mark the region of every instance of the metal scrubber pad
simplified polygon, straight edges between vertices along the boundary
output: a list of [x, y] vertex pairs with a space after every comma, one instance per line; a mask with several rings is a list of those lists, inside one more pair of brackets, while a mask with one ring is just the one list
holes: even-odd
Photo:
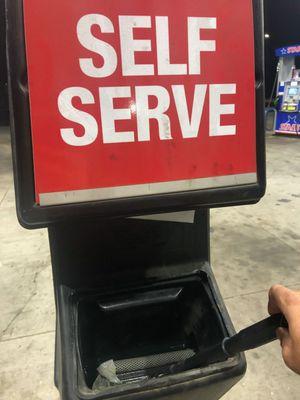
[[120, 360], [115, 360], [115, 364], [117, 369], [117, 374], [120, 374], [132, 372], [167, 365], [185, 360], [191, 357], [196, 353], [191, 349], [185, 349], [185, 350], [155, 354], [147, 356]]

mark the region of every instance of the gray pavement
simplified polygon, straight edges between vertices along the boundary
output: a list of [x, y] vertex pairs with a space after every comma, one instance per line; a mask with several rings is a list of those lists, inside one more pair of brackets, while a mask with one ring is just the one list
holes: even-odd
[[[258, 205], [212, 210], [212, 264], [222, 293], [235, 326], [237, 330], [266, 316], [267, 290], [274, 283], [281, 283], [300, 290], [300, 219], [298, 214], [300, 210], [300, 140], [267, 136], [268, 169], [268, 187], [266, 196]], [[27, 231], [20, 227], [16, 219], [9, 138], [8, 129], [0, 128], [0, 334], [0, 400], [58, 400], [59, 396], [53, 384], [54, 340], [55, 316], [49, 250], [46, 230]], [[264, 349], [251, 351], [247, 353], [248, 370], [244, 379], [225, 396], [223, 400], [300, 400], [300, 378], [288, 370], [281, 359], [279, 343], [267, 345]]]

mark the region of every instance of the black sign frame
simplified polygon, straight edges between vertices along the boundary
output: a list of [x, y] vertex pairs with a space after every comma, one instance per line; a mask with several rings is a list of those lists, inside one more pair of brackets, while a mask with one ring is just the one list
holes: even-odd
[[97, 216], [102, 218], [119, 217], [186, 210], [204, 207], [220, 207], [256, 203], [265, 194], [266, 180], [265, 155], [264, 106], [264, 45], [263, 22], [263, 9], [262, 0], [253, 0], [255, 37], [256, 107], [257, 183], [252, 184], [192, 191], [135, 197], [51, 206], [39, 206], [35, 200], [34, 176], [28, 84], [24, 30], [23, 11], [23, 0], [6, 0], [7, 36], [8, 74], [11, 130], [12, 136], [13, 159], [17, 212], [19, 221], [25, 228], [36, 228], [45, 227], [51, 224], [66, 221], [73, 221], [80, 218], [89, 218]]

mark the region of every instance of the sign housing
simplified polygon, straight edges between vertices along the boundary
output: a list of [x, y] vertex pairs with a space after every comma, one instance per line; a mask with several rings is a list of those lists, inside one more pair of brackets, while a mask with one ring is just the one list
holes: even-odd
[[[259, 1], [219, 0], [198, 2], [173, 0], [141, 2], [136, 0], [102, 2], [96, 5], [93, 1], [47, 0], [48, 6], [36, 0], [19, 0], [8, 4], [8, 44], [15, 164], [19, 218], [24, 225], [38, 226], [68, 218], [97, 214], [104, 217], [125, 216], [206, 206], [241, 204], [257, 201], [264, 194], [265, 182], [264, 156], [261, 5]], [[12, 54], [14, 45], [18, 48], [21, 60], [18, 64]], [[21, 84], [25, 91], [19, 90]]]

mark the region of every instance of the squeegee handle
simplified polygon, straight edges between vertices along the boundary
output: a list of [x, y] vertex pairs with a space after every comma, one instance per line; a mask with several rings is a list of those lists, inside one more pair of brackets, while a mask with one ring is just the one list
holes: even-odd
[[276, 330], [281, 327], [288, 328], [288, 324], [283, 314], [275, 314], [266, 319], [259, 322], [241, 331], [237, 334], [229, 338], [226, 338], [223, 343], [223, 348], [226, 352], [228, 356], [233, 356], [240, 352], [260, 347], [277, 339]]

